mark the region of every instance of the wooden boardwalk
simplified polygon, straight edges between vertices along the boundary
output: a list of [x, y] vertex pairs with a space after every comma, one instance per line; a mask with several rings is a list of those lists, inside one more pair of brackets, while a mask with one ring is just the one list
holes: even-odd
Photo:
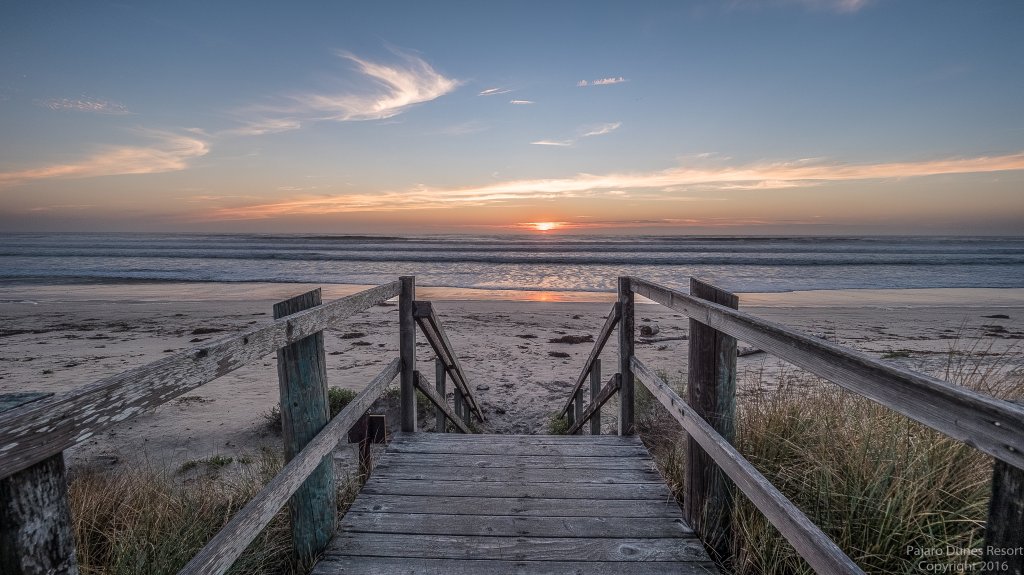
[[681, 512], [641, 441], [635, 437], [601, 436], [537, 436], [398, 433], [340, 525], [340, 529], [313, 571], [314, 575], [419, 573], [470, 574], [539, 573], [654, 574], [718, 573], [699, 540], [682, 520]]

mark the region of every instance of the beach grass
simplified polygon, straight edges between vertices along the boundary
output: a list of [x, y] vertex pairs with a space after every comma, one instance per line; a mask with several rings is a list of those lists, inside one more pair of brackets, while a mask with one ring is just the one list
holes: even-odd
[[[966, 556], [945, 554], [947, 549], [968, 550], [981, 548], [989, 503], [992, 460], [989, 456], [873, 402], [792, 367], [768, 378], [762, 370], [747, 374], [737, 398], [736, 445], [739, 451], [867, 572], [908, 573], [962, 567]], [[737, 574], [800, 574], [813, 572], [783, 537], [741, 493], [737, 493], [732, 519], [735, 531], [733, 559], [725, 566]], [[641, 385], [637, 389], [638, 428], [680, 502], [684, 494], [686, 437], [677, 424]], [[951, 350], [945, 373], [935, 374], [954, 384], [1007, 399], [1024, 397], [1024, 374], [1003, 369], [1007, 362], [980, 360], [985, 351], [977, 346], [967, 351]], [[940, 549], [944, 555], [923, 557], [919, 553]], [[677, 378], [673, 385], [685, 397], [684, 384]]]
[[[166, 470], [127, 468], [111, 471], [79, 471], [69, 481], [69, 494], [80, 572], [84, 575], [174, 575], [283, 467], [280, 454], [265, 449], [257, 456], [236, 462], [236, 468], [220, 470], [228, 464], [216, 466], [217, 470], [184, 479], [178, 474]], [[283, 508], [241, 556], [229, 572], [234, 575], [286, 575], [306, 573], [309, 566], [299, 564], [292, 551], [287, 508]], [[339, 513], [347, 509], [358, 490], [357, 478], [349, 477], [338, 480]]]

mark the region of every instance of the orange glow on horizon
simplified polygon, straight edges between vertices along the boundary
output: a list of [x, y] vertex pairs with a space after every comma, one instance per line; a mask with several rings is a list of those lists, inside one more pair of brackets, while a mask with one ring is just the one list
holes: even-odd
[[530, 222], [525, 225], [529, 226], [534, 231], [542, 232], [546, 232], [558, 229], [562, 227], [562, 222], [556, 222], [546, 221], [544, 222]]

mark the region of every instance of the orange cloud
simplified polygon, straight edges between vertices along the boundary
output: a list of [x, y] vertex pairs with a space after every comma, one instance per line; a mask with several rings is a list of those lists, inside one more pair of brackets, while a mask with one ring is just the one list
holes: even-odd
[[625, 190], [654, 190], [645, 194], [645, 199], [690, 200], [697, 198], [677, 195], [690, 187], [725, 191], [739, 189], [778, 189], [840, 181], [921, 177], [926, 176], [1024, 170], [1024, 152], [1017, 154], [923, 161], [868, 164], [838, 164], [803, 160], [728, 167], [680, 167], [645, 173], [580, 174], [564, 178], [513, 180], [478, 186], [454, 188], [435, 188], [420, 186], [407, 191], [292, 198], [287, 201], [218, 210], [209, 215], [211, 219], [259, 219], [279, 216], [418, 209], [433, 209], [506, 204], [511, 201], [589, 197], [622, 197]]
[[6, 172], [0, 172], [0, 188], [10, 187], [36, 180], [80, 178], [130, 174], [148, 174], [183, 170], [187, 168], [189, 160], [206, 155], [209, 150], [207, 143], [194, 137], [160, 133], [155, 133], [161, 140], [154, 146], [131, 146], [109, 147], [93, 155], [76, 162], [57, 164], [30, 169]]

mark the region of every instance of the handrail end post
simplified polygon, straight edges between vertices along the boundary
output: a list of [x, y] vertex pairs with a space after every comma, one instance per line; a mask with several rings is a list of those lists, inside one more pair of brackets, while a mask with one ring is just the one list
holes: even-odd
[[619, 276], [618, 281], [618, 302], [620, 306], [619, 335], [619, 372], [621, 376], [619, 395], [619, 420], [618, 424], [620, 436], [629, 436], [635, 434], [634, 413], [634, 378], [630, 362], [634, 352], [634, 297], [629, 276]]
[[401, 361], [400, 400], [400, 424], [402, 432], [415, 432], [417, 428], [416, 399], [415, 392], [414, 372], [416, 368], [415, 359], [415, 350], [416, 328], [413, 311], [415, 296], [415, 276], [400, 276], [401, 287], [399, 298], [399, 348]]

